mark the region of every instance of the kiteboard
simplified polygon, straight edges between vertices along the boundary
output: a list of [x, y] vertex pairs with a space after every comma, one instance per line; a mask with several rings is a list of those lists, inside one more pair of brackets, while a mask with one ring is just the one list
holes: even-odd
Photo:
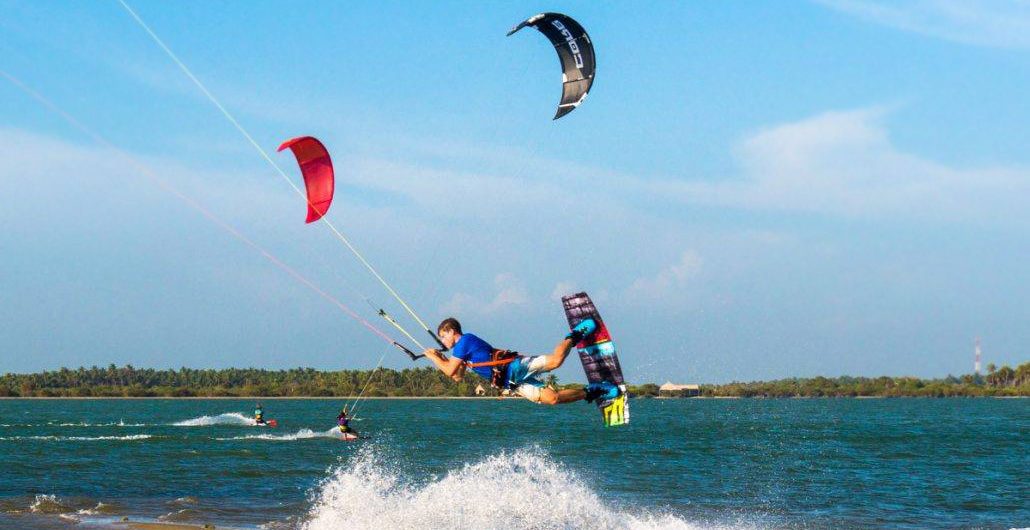
[[359, 439], [359, 438], [360, 437], [353, 433], [347, 432], [349, 433], [340, 433], [339, 439], [343, 441], [355, 441]]
[[262, 423], [254, 422], [254, 426], [261, 427], [273, 427], [271, 428], [277, 427], [277, 420], [273, 419], [266, 421]]
[[593, 318], [598, 326], [594, 334], [576, 345], [578, 353], [589, 383], [598, 383], [607, 382], [617, 385], [621, 391], [620, 395], [613, 399], [604, 400], [597, 403], [606, 426], [616, 426], [630, 423], [626, 387], [614, 344], [611, 339], [609, 332], [600, 315], [590, 298], [584, 291], [576, 294], [564, 296], [562, 300], [566, 316], [571, 330], [586, 318]]

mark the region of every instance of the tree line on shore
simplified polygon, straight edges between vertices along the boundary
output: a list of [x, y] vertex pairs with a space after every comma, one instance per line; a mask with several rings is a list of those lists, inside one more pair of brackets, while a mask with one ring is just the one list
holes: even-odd
[[[479, 387], [485, 396], [497, 396], [498, 392], [470, 372], [462, 381], [455, 383], [432, 367], [411, 368], [398, 371], [393, 369], [328, 371], [305, 368], [284, 370], [246, 369], [197, 369], [183, 368], [176, 370], [139, 369], [129, 365], [118, 367], [112, 364], [105, 368], [92, 367], [0, 376], [0, 397], [244, 397], [257, 396], [312, 397], [352, 396], [361, 393], [373, 397], [442, 397], [475, 396]], [[708, 397], [891, 397], [1030, 396], [1030, 363], [1023, 363], [1016, 368], [988, 366], [988, 375], [947, 376], [941, 379], [922, 379], [911, 377], [817, 377], [702, 385], [700, 395]], [[656, 397], [660, 394], [658, 384], [629, 385], [630, 394], [636, 397]], [[556, 377], [551, 374], [545, 382], [552, 386], [574, 388], [580, 384], [559, 385]]]
[[969, 374], [956, 377], [951, 375], [940, 379], [923, 379], [912, 377], [853, 377], [845, 376], [833, 378], [822, 377], [785, 379], [772, 381], [739, 382], [717, 385], [702, 385], [701, 395], [709, 397], [1014, 397], [1019, 396], [1030, 397], [1030, 363], [1023, 363], [1015, 369], [1005, 366], [997, 370], [989, 367], [989, 373], [984, 376]]

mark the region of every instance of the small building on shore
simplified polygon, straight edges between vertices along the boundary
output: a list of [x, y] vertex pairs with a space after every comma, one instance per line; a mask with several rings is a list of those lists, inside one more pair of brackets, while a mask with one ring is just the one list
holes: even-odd
[[482, 384], [477, 384], [477, 385], [474, 391], [476, 396], [483, 396], [486, 394], [486, 390], [483, 386]]
[[700, 385], [696, 384], [674, 384], [668, 381], [659, 387], [659, 397], [695, 397], [700, 396], [701, 392]]

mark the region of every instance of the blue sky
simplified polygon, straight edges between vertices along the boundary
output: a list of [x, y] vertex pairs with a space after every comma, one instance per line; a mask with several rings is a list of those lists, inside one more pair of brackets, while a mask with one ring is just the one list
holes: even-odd
[[[941, 375], [971, 372], [973, 338], [982, 336], [986, 364], [1030, 361], [1029, 157], [1026, 147], [1030, 117], [1030, 7], [1025, 2], [829, 1], [790, 3], [502, 3], [314, 2], [288, 8], [274, 2], [137, 2], [132, 6], [269, 152], [293, 135], [317, 135], [333, 153], [338, 193], [329, 217], [431, 325], [450, 315], [495, 345], [531, 353], [548, 351], [565, 332], [559, 294], [590, 291], [609, 323], [630, 380], [700, 382], [820, 375]], [[411, 363], [322, 298], [125, 162], [124, 152], [389, 333], [362, 298], [367, 296], [400, 318], [404, 312], [323, 226], [303, 224], [306, 207], [116, 2], [0, 2], [0, 67], [118, 148], [102, 146], [5, 79], [0, 82], [0, 373], [111, 363], [156, 367], [372, 367], [385, 351], [387, 367], [402, 368]], [[504, 37], [511, 25], [542, 10], [565, 12], [579, 20], [593, 37], [598, 58], [597, 82], [583, 106], [558, 122], [550, 121], [560, 93], [560, 73], [550, 44], [533, 30]], [[566, 382], [583, 378], [574, 358], [558, 374]], [[289, 154], [272, 154], [279, 164], [300, 180]]]

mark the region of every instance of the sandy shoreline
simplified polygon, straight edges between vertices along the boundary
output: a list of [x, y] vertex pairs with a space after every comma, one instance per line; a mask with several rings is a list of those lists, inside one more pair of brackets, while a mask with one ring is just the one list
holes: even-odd
[[[112, 527], [119, 528], [124, 528], [138, 530], [185, 530], [210, 529], [219, 528], [213, 525], [197, 524], [165, 523], [155, 522], [138, 522], [127, 521], [123, 522], [113, 523]], [[230, 528], [228, 527], [220, 527], [223, 528]]]

